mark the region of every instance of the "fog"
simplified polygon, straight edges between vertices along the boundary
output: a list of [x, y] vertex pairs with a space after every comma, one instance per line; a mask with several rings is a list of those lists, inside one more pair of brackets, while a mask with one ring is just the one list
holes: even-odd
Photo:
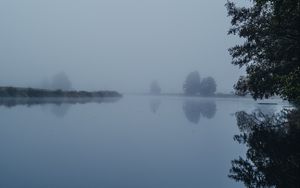
[[70, 80], [74, 89], [93, 90], [102, 90], [106, 89], [129, 93], [134, 92], [148, 92], [150, 83], [154, 80], [158, 81], [163, 92], [182, 92], [182, 85], [188, 73], [197, 70], [202, 77], [211, 76], [216, 79], [218, 92], [227, 92], [232, 91], [232, 86], [243, 72], [229, 63], [231, 58], [226, 50], [241, 40], [226, 35], [230, 24], [224, 5], [227, 1], [193, 0], [72, 0], [0, 0], [0, 85], [26, 86], [37, 87], [45, 80], [50, 79], [59, 72], [64, 72]]

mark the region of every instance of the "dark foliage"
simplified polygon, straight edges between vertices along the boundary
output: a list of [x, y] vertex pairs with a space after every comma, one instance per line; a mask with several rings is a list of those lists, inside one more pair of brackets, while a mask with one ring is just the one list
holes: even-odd
[[300, 100], [300, 9], [300, 0], [253, 0], [251, 7], [238, 7], [232, 2], [228, 2], [226, 5], [231, 21], [232, 26], [228, 34], [233, 34], [245, 39], [243, 44], [232, 47], [229, 51], [233, 58], [232, 63], [241, 67], [246, 67], [247, 75], [240, 78], [235, 86], [237, 94], [244, 95], [249, 93], [255, 98], [267, 98], [274, 95], [279, 95], [290, 100]]
[[248, 114], [244, 112], [239, 112], [236, 114], [238, 126], [242, 134], [234, 136], [234, 139], [240, 143], [245, 144], [248, 148], [245, 159], [241, 157], [232, 161], [232, 166], [229, 176], [237, 181], [242, 181], [247, 187], [254, 188], [276, 187], [277, 188], [300, 188], [300, 181], [299, 177], [300, 173], [300, 149], [299, 145], [300, 141], [300, 121], [299, 123], [300, 114], [299, 110], [294, 110], [292, 111], [283, 111], [282, 114], [265, 115], [259, 112], [251, 114]]
[[0, 97], [9, 97], [30, 98], [49, 98], [53, 97], [66, 98], [71, 98], [98, 97], [118, 97], [122, 96], [117, 92], [113, 91], [98, 91], [94, 92], [80, 91], [72, 91], [52, 90], [37, 89], [29, 88], [24, 88], [4, 87], [0, 87]]

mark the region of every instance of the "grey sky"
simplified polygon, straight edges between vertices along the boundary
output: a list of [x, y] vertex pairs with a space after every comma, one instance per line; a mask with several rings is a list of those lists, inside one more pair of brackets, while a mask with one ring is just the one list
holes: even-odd
[[181, 91], [183, 82], [187, 74], [192, 71], [198, 70], [201, 76], [212, 76], [216, 79], [218, 86], [218, 91], [232, 91], [232, 85], [243, 72], [229, 63], [231, 59], [227, 52], [227, 48], [237, 43], [238, 39], [227, 36], [227, 31], [230, 25], [224, 5], [225, 0], [126, 0], [0, 0], [0, 85], [33, 86], [40, 83], [44, 78], [48, 78], [57, 73], [63, 71], [68, 75], [75, 89], [99, 90], [106, 89], [112, 89], [124, 92], [138, 92], [147, 91], [152, 80], [158, 80], [164, 92], [176, 92]]

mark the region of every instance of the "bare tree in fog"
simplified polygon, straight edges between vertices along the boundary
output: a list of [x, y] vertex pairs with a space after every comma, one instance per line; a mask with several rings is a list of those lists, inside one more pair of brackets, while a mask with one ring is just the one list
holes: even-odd
[[53, 89], [68, 90], [72, 89], [72, 84], [65, 72], [61, 72], [59, 73], [55, 75], [54, 75], [52, 83], [52, 87]]
[[55, 90], [71, 90], [72, 88], [72, 84], [70, 80], [66, 74], [65, 72], [61, 72], [54, 75], [51, 81], [50, 81], [47, 79], [45, 79], [41, 82], [40, 87], [40, 88], [44, 89]]
[[157, 81], [153, 81], [150, 85], [150, 93], [153, 94], [160, 94], [161, 92], [161, 87], [160, 87], [158, 82]]

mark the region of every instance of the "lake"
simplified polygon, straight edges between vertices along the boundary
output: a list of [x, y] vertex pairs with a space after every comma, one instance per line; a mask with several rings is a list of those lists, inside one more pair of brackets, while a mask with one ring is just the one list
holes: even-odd
[[247, 98], [225, 99], [183, 97], [125, 96], [119, 100], [114, 100], [90, 102], [72, 102], [64, 103], [54, 102], [2, 101], [0, 107], [1, 120], [0, 127], [0, 187], [10, 188], [21, 187], [39, 188], [44, 187], [67, 188], [98, 187], [113, 188], [117, 187], [140, 188], [194, 188], [198, 187], [217, 188], [226, 187], [230, 188], [244, 187], [243, 183], [238, 183], [228, 177], [232, 159], [245, 155], [246, 147], [234, 141], [233, 136], [240, 133], [236, 121], [235, 113], [239, 111], [251, 112], [259, 109], [267, 114], [279, 111], [285, 104], [278, 100], [268, 105], [260, 104], [256, 101]]

